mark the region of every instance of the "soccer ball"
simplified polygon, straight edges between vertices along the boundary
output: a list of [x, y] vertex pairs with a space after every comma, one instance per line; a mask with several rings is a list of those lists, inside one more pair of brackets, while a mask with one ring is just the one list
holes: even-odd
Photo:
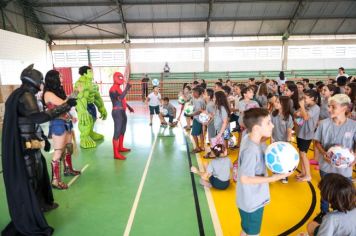
[[168, 110], [165, 108], [161, 108], [161, 112], [163, 116], [167, 116], [168, 114]]
[[288, 173], [294, 171], [297, 167], [299, 163], [299, 155], [297, 151], [290, 143], [284, 142], [276, 142], [269, 145], [265, 152], [265, 158], [266, 166], [274, 173], [279, 174], [283, 174]]
[[158, 86], [159, 84], [159, 80], [157, 79], [153, 79], [152, 82], [153, 86]]
[[223, 138], [226, 140], [230, 139], [231, 135], [230, 128], [229, 127], [225, 129], [223, 134]]
[[210, 119], [209, 115], [206, 113], [200, 113], [199, 118], [198, 118], [201, 123], [207, 123]]
[[228, 141], [228, 146], [229, 148], [233, 148], [237, 145], [237, 141], [235, 136], [233, 134]]
[[298, 126], [302, 126], [304, 123], [304, 119], [300, 117], [296, 117], [298, 118], [295, 118], [295, 120]]
[[180, 104], [184, 104], [185, 102], [185, 100], [183, 96], [179, 96], [178, 99], [178, 103]]
[[184, 113], [187, 115], [192, 115], [194, 111], [194, 106], [191, 104], [189, 103], [185, 105], [184, 108]]
[[351, 153], [349, 149], [341, 147], [342, 146], [335, 146], [330, 148], [329, 148], [328, 152], [327, 152], [331, 159], [331, 164], [333, 167], [340, 168], [347, 168], [353, 162], [355, 157], [354, 157], [353, 153]]

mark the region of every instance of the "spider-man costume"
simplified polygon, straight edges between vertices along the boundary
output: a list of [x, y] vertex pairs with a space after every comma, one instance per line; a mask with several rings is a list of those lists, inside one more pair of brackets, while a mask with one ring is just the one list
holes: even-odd
[[109, 92], [112, 103], [113, 108], [112, 109], [112, 115], [114, 122], [113, 146], [114, 156], [115, 159], [125, 160], [127, 158], [119, 152], [127, 152], [131, 150], [123, 146], [123, 145], [127, 122], [126, 108], [128, 108], [130, 112], [134, 112], [134, 109], [128, 105], [125, 98], [127, 93], [131, 86], [130, 84], [127, 84], [123, 92], [120, 86], [124, 84], [124, 76], [119, 72], [115, 72], [113, 76], [114, 83]]

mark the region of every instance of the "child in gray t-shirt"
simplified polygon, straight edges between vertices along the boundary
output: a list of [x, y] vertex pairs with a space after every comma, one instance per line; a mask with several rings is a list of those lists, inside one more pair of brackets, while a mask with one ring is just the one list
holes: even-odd
[[257, 235], [260, 233], [260, 229], [262, 222], [263, 212], [264, 206], [270, 202], [269, 185], [268, 183], [277, 181], [287, 177], [292, 173], [268, 176], [265, 163], [264, 154], [265, 146], [264, 141], [265, 137], [271, 137], [273, 126], [271, 119], [267, 110], [262, 108], [253, 108], [246, 111], [245, 112], [243, 121], [249, 134], [242, 139], [238, 162], [238, 173], [236, 193], [238, 206], [241, 220], [242, 234], [253, 235]]
[[309, 235], [319, 236], [332, 236], [352, 236], [356, 235], [356, 201], [355, 203], [356, 190], [351, 180], [342, 176], [338, 174], [332, 173], [334, 174], [329, 174], [324, 177], [319, 184], [320, 191], [322, 199], [331, 203], [331, 205], [334, 211], [327, 214], [323, 217], [321, 222], [314, 219], [314, 221], [308, 223], [307, 227]]
[[296, 119], [299, 126], [297, 133], [297, 144], [299, 151], [301, 159], [301, 164], [302, 168], [301, 173], [297, 175], [298, 181], [310, 181], [311, 177], [309, 159], [307, 158], [307, 154], [311, 142], [314, 137], [316, 127], [318, 123], [320, 110], [319, 106], [317, 105], [318, 101], [318, 93], [314, 90], [308, 90], [304, 92], [304, 98], [299, 101], [300, 108], [295, 114]]
[[221, 144], [216, 144], [212, 149], [212, 151], [216, 157], [216, 159], [212, 160], [206, 168], [206, 171], [200, 172], [196, 167], [192, 166], [191, 169], [192, 172], [199, 175], [201, 178], [200, 183], [204, 186], [209, 187], [213, 187], [217, 189], [223, 190], [229, 187], [230, 181], [230, 175], [232, 167], [231, 160], [226, 156], [221, 156], [224, 151], [224, 146]]
[[[356, 144], [356, 121], [347, 118], [348, 106], [351, 102], [350, 98], [344, 94], [337, 94], [329, 99], [329, 104], [330, 118], [321, 121], [314, 138], [315, 142], [315, 146], [319, 151], [319, 158], [320, 174], [322, 179], [327, 173], [337, 173], [347, 178], [352, 178], [352, 167], [355, 163], [346, 168], [336, 168], [331, 165], [330, 161], [330, 157], [328, 153], [328, 149], [333, 146], [338, 145], [351, 150], [354, 152], [356, 151], [355, 142]], [[321, 203], [321, 212], [324, 213], [328, 212], [329, 208], [329, 204], [323, 200]]]

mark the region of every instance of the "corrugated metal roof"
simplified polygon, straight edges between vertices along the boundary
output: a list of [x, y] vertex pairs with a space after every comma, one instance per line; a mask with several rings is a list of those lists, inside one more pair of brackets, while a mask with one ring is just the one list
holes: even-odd
[[[224, 0], [214, 0], [212, 6], [211, 17], [209, 18], [209, 0], [107, 0], [40, 0], [33, 4], [37, 15], [45, 29], [52, 39], [69, 38], [123, 38], [125, 33], [125, 24], [130, 38], [167, 37], [204, 37], [207, 33], [211, 36], [246, 36], [283, 35], [287, 30], [288, 26], [292, 20], [295, 24], [290, 33], [291, 35], [342, 34], [356, 34], [356, 1], [346, 0], [312, 0], [299, 2], [298, 0], [238, 0], [234, 1]], [[119, 4], [121, 4], [124, 20], [122, 25]], [[206, 27], [208, 20], [212, 21], [210, 27]]]

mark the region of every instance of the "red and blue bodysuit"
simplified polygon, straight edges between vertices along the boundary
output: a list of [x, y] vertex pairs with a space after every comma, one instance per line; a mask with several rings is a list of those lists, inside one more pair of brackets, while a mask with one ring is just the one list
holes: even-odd
[[120, 86], [124, 84], [124, 79], [123, 75], [119, 72], [115, 72], [113, 76], [114, 83], [109, 92], [110, 98], [112, 102], [112, 115], [114, 122], [113, 146], [114, 156], [115, 159], [125, 160], [127, 158], [119, 152], [127, 152], [131, 150], [123, 147], [124, 137], [126, 130], [127, 121], [126, 108], [128, 108], [130, 112], [134, 112], [133, 108], [128, 105], [125, 98], [129, 89], [130, 89], [131, 85], [127, 84], [123, 92]]

